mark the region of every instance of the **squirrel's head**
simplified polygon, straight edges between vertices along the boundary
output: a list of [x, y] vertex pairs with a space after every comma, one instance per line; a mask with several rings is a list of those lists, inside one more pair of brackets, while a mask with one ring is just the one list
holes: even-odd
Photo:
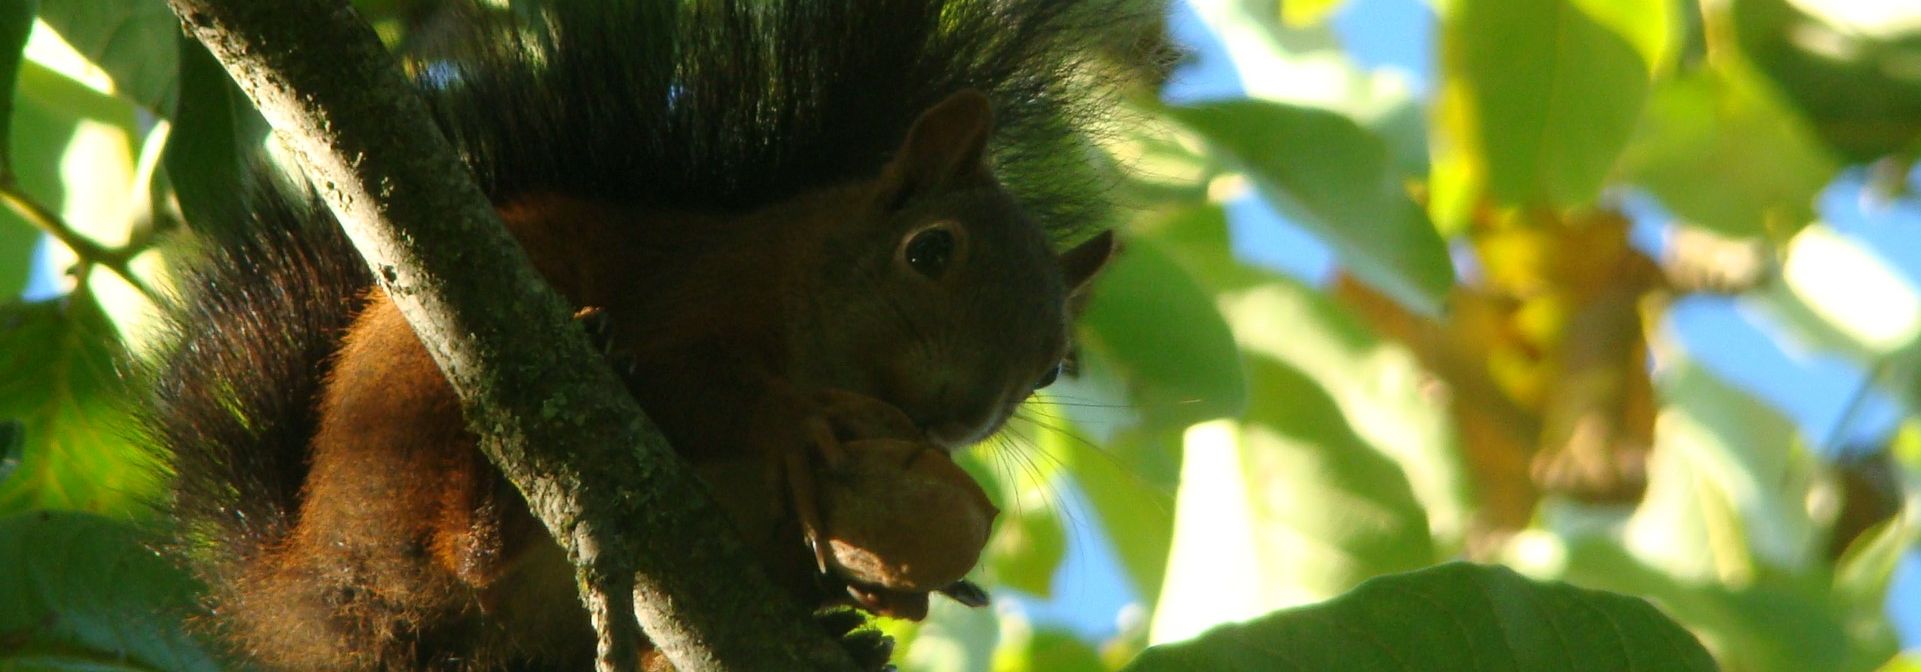
[[999, 429], [1018, 404], [1056, 379], [1069, 346], [1070, 298], [1081, 292], [1114, 251], [1113, 234], [1105, 232], [1057, 256], [1044, 230], [995, 179], [985, 157], [994, 118], [986, 96], [971, 90], [955, 94], [921, 114], [880, 176], [858, 189], [862, 222], [842, 222], [826, 240], [802, 313], [811, 324], [798, 325], [799, 351], [807, 353], [803, 374], [815, 383], [864, 393], [894, 403], [921, 426], [932, 440], [952, 450], [980, 441]]

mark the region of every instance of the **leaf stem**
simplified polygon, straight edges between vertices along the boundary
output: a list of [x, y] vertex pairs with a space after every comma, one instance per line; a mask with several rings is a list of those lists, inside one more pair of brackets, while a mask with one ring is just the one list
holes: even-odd
[[34, 226], [54, 238], [74, 252], [84, 265], [100, 265], [116, 273], [149, 300], [158, 303], [162, 297], [154, 289], [132, 272], [128, 261], [139, 249], [133, 247], [111, 248], [99, 244], [79, 233], [60, 216], [25, 192], [11, 171], [0, 170], [0, 200]]

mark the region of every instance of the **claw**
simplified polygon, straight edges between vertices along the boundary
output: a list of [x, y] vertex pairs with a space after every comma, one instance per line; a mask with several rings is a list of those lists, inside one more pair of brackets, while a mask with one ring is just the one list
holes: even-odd
[[991, 602], [991, 596], [984, 590], [969, 580], [962, 580], [938, 590], [943, 594], [968, 607], [977, 608], [988, 606]]

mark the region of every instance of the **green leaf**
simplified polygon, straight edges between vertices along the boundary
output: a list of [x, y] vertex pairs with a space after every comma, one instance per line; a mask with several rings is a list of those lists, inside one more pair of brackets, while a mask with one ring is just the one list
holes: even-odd
[[1430, 315], [1438, 314], [1453, 280], [1453, 269], [1444, 244], [1420, 208], [1407, 195], [1383, 141], [1340, 113], [1245, 99], [1169, 109], [1169, 115], [1198, 132], [1242, 170], [1266, 198], [1297, 222], [1331, 244], [1351, 273], [1414, 309]]
[[1070, 632], [1052, 628], [1047, 628], [1029, 633], [1015, 641], [1006, 641], [995, 654], [994, 672], [1104, 672], [1107, 668], [1094, 648]]
[[1859, 608], [1871, 609], [1885, 603], [1891, 582], [1900, 562], [1914, 545], [1918, 532], [1914, 514], [1904, 511], [1864, 532], [1852, 542], [1837, 561], [1834, 584], [1837, 596], [1851, 601]]
[[1285, 582], [1291, 589], [1341, 591], [1368, 577], [1425, 566], [1436, 560], [1424, 509], [1415, 498], [1399, 465], [1364, 442], [1350, 427], [1340, 408], [1315, 381], [1297, 369], [1258, 356], [1249, 361], [1255, 388], [1262, 391], [1248, 412], [1240, 449], [1243, 478], [1255, 527], [1256, 548], [1264, 569], [1287, 568], [1266, 579], [1266, 583]]
[[929, 617], [911, 632], [911, 640], [905, 650], [896, 654], [894, 661], [904, 669], [919, 672], [968, 672], [987, 669], [999, 641], [999, 620], [994, 610], [969, 608], [942, 597], [930, 601]]
[[[1738, 43], [1751, 61], [1777, 83], [1786, 97], [1810, 119], [1818, 135], [1852, 162], [1866, 162], [1892, 153], [1913, 152], [1921, 138], [1921, 72], [1912, 65], [1921, 59], [1921, 28], [1909, 21], [1904, 30], [1897, 26], [1836, 25], [1783, 0], [1741, 0], [1730, 3]], [[1805, 7], [1818, 10], [1820, 3], [1801, 3]]]
[[155, 0], [67, 0], [44, 4], [39, 17], [77, 51], [107, 72], [119, 94], [143, 106], [150, 112], [165, 117], [173, 115], [179, 91], [177, 77], [179, 21], [162, 1]]
[[97, 305], [86, 295], [71, 295], [57, 300], [0, 307], [0, 416], [19, 419], [26, 434], [23, 459], [13, 477], [0, 484], [0, 514], [35, 508], [77, 509], [120, 516], [141, 515], [159, 490], [150, 455], [128, 440], [127, 409], [118, 395], [122, 389], [115, 368], [126, 357], [116, 334]]
[[267, 125], [223, 69], [202, 46], [182, 34], [180, 40], [180, 99], [172, 132], [162, 160], [187, 222], [196, 226], [245, 221], [242, 217], [231, 216], [239, 209], [245, 159], [267, 133]]
[[1784, 239], [1814, 219], [1814, 200], [1836, 172], [1836, 162], [1802, 124], [1797, 116], [1774, 100], [1773, 94], [1733, 70], [1703, 70], [1660, 84], [1653, 93], [1636, 140], [1624, 154], [1623, 164], [1636, 183], [1650, 190], [1679, 218], [1729, 236]]
[[[106, 222], [75, 216], [105, 212], [124, 199], [125, 186], [115, 178], [131, 167], [131, 147], [114, 145], [110, 140], [119, 131], [130, 133], [135, 124], [133, 107], [29, 61], [20, 69], [10, 132], [13, 168], [20, 190], [40, 204], [60, 212], [70, 225], [91, 232], [118, 224], [124, 230], [125, 221]], [[43, 234], [10, 207], [0, 208], [0, 303], [13, 299], [25, 285], [26, 275]], [[69, 183], [64, 174], [86, 176]], [[110, 166], [114, 159], [124, 160], [128, 166]]]
[[[23, 56], [22, 52], [32, 29], [39, 0], [15, 0], [0, 4], [0, 167], [10, 166], [12, 155], [5, 130], [11, 127], [15, 85]], [[13, 295], [0, 287], [0, 298]]]
[[[1648, 91], [1650, 76], [1668, 59], [1673, 8], [1668, 0], [1459, 0], [1449, 4], [1441, 29], [1443, 86], [1435, 107], [1436, 166], [1438, 189], [1451, 192], [1483, 189], [1499, 203], [1527, 207], [1569, 207], [1594, 202], [1630, 134]], [[1475, 200], [1458, 193], [1436, 194], [1454, 208]]]
[[1150, 606], [1162, 591], [1173, 535], [1174, 491], [1179, 479], [1182, 457], [1181, 430], [1163, 429], [1151, 432], [1139, 430], [1125, 431], [1097, 445], [1085, 442], [1069, 442], [1069, 454], [1075, 482], [1093, 506], [1101, 531], [1115, 552], [1135, 594]]
[[984, 563], [991, 573], [994, 583], [1045, 598], [1051, 596], [1054, 576], [1066, 554], [1067, 540], [1062, 511], [1050, 506], [1021, 506], [1010, 512], [1004, 511], [997, 525]]
[[1187, 432], [1172, 550], [1153, 625], [1155, 639], [1182, 638], [1221, 623], [1336, 595], [1373, 576], [1425, 566], [1437, 559], [1425, 516], [1398, 465], [1357, 438], [1325, 391], [1302, 373], [1263, 357], [1252, 357], [1248, 368], [1256, 394], [1243, 423], [1218, 422]]
[[1229, 317], [1245, 352], [1268, 356], [1309, 377], [1339, 406], [1339, 416], [1375, 451], [1396, 461], [1426, 513], [1432, 535], [1442, 548], [1458, 548], [1465, 538], [1475, 502], [1468, 472], [1448, 411], [1422, 392], [1420, 382], [1431, 376], [1402, 345], [1386, 341], [1326, 294], [1289, 279], [1273, 278], [1222, 299], [1223, 310]]
[[1575, 588], [1564, 584], [1531, 581], [1505, 568], [1452, 563], [1408, 573], [1374, 579], [1341, 597], [1322, 604], [1274, 613], [1244, 624], [1224, 626], [1192, 641], [1151, 647], [1125, 669], [1130, 672], [1170, 670], [1251, 671], [1391, 670], [1526, 671], [1536, 670], [1593, 671], [1716, 670], [1715, 663], [1695, 639], [1640, 598]]
[[1104, 271], [1081, 320], [1080, 347], [1102, 360], [1128, 391], [1144, 422], [1157, 426], [1182, 427], [1203, 420], [1237, 414], [1246, 402], [1246, 391], [1234, 337], [1207, 294], [1183, 266], [1149, 240], [1129, 240], [1126, 250]]
[[1627, 531], [1629, 541], [1650, 562], [1677, 576], [1706, 579], [1731, 572], [1754, 572], [1757, 564], [1788, 567], [1806, 566], [1823, 547], [1806, 505], [1815, 480], [1813, 458], [1794, 443], [1795, 427], [1778, 412], [1685, 359], [1664, 364], [1656, 382], [1663, 408], [1648, 466], [1648, 490]]
[[[1795, 577], [1776, 573], [1761, 574], [1732, 585], [1711, 580], [1703, 580], [1647, 564], [1623, 547], [1619, 539], [1595, 535], [1575, 538], [1566, 545], [1564, 580], [1586, 587], [1643, 596], [1660, 603], [1667, 612], [1702, 638], [1726, 669], [1759, 672], [1805, 672], [1811, 670], [1867, 670], [1893, 652], [1893, 642], [1880, 609], [1856, 632], [1849, 632], [1850, 625], [1837, 611], [1827, 583], [1814, 576]], [[1674, 537], [1652, 540], [1655, 544], [1684, 540]]]
[[197, 583], [147, 548], [151, 540], [126, 524], [82, 513], [44, 511], [15, 514], [0, 519], [0, 579], [0, 630], [7, 645], [0, 648], [0, 669], [131, 669], [182, 672], [221, 669], [207, 650], [187, 635], [184, 624], [196, 610]]

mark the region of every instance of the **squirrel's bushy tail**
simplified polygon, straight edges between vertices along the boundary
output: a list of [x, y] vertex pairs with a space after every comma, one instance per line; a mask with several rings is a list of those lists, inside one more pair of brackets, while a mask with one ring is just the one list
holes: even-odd
[[370, 273], [323, 207], [284, 185], [258, 189], [230, 236], [205, 235], [174, 269], [175, 285], [185, 291], [162, 310], [162, 333], [146, 371], [147, 401], [141, 410], [141, 429], [171, 472], [170, 517], [178, 527], [173, 548], [209, 587], [210, 607], [219, 608], [245, 565], [289, 534], [298, 511], [297, 497], [306, 475], [308, 446], [318, 419], [316, 403], [328, 362], [372, 282]]

